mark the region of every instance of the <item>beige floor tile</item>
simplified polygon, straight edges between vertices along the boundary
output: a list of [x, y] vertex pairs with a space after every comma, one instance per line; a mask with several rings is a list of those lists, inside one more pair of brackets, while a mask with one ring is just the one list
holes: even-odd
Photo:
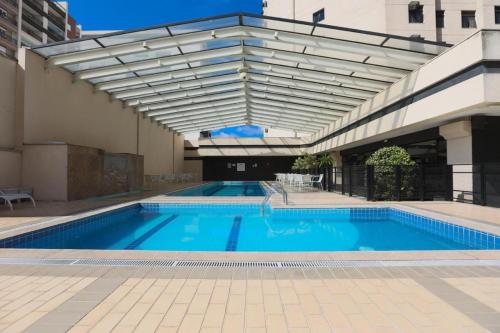
[[153, 333], [158, 327], [163, 319], [164, 315], [163, 314], [155, 313], [149, 313], [147, 314], [146, 314], [137, 327], [136, 331], [142, 333]]
[[204, 314], [206, 311], [209, 304], [210, 299], [211, 295], [209, 294], [196, 294], [192, 300], [189, 306], [188, 311], [189, 314]]
[[218, 328], [222, 328], [223, 323], [225, 314], [226, 312], [226, 305], [224, 304], [210, 304], [207, 309], [203, 323], [203, 327]]
[[291, 305], [285, 305], [284, 308], [284, 312], [286, 319], [288, 328], [300, 328], [300, 327], [304, 328], [308, 327], [307, 319], [306, 318], [302, 309], [300, 305], [289, 304]]
[[283, 305], [281, 301], [281, 298], [279, 294], [267, 294], [263, 296], [264, 300], [264, 305], [266, 314], [282, 314], [283, 312]]
[[315, 297], [311, 294], [300, 294], [298, 295], [301, 306], [303, 310], [306, 314], [320, 315], [321, 314], [321, 310], [320, 306]]
[[265, 316], [264, 305], [262, 304], [246, 304], [245, 315], [245, 326], [248, 327], [265, 327]]
[[212, 296], [210, 300], [210, 303], [219, 304], [228, 302], [227, 301], [227, 297], [228, 299], [230, 287], [228, 286], [216, 286], [213, 291]]
[[181, 324], [178, 331], [180, 333], [194, 333], [199, 332], [203, 321], [203, 315], [199, 314], [189, 314], [184, 317], [184, 319]]
[[345, 314], [337, 304], [321, 304], [322, 310], [331, 327], [336, 329], [349, 328], [349, 330], [352, 326], [347, 315]]
[[[227, 304], [227, 313], [230, 314], [243, 314], [245, 309], [245, 296], [243, 295], [230, 295]], [[220, 302], [217, 304], [225, 304], [224, 302]]]
[[174, 327], [178, 327], [182, 321], [186, 312], [187, 312], [188, 304], [180, 303], [174, 303], [169, 309], [160, 325], [161, 326]]
[[283, 304], [299, 304], [300, 302], [298, 297], [294, 289], [290, 287], [286, 287], [284, 288], [280, 288], [280, 292], [281, 300]]
[[268, 332], [279, 333], [283, 332], [287, 332], [287, 328], [286, 319], [284, 315], [278, 314], [271, 314], [266, 316], [266, 327], [268, 331]]
[[244, 315], [236, 314], [226, 314], [225, 318], [224, 319], [222, 330], [224, 332], [230, 333], [239, 332], [243, 332], [244, 326]]
[[307, 318], [311, 332], [323, 333], [328, 333], [332, 331], [331, 327], [329, 325], [328, 321], [321, 315], [308, 315]]

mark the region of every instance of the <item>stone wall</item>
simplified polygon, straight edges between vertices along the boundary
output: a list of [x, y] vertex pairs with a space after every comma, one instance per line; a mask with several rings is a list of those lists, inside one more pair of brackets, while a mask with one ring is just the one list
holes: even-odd
[[104, 151], [99, 149], [80, 146], [68, 145], [68, 200], [76, 200], [100, 195], [102, 192], [102, 186], [104, 171], [103, 165], [104, 155]]
[[127, 154], [115, 154], [107, 153], [104, 154], [103, 167], [103, 177], [101, 187], [101, 194], [106, 195], [133, 191], [142, 188], [144, 175], [144, 160], [142, 156]]
[[43, 145], [28, 145], [24, 147], [23, 180], [23, 186], [33, 188], [36, 200], [45, 200], [69, 201], [133, 191], [141, 189], [143, 185], [144, 171], [144, 157], [132, 154], [119, 154], [107, 153], [100, 149], [75, 145], [61, 144], [47, 144]]

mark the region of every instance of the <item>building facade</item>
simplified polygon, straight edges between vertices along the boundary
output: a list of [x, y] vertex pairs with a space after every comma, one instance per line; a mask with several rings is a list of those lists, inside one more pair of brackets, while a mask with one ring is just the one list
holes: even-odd
[[381, 0], [263, 0], [263, 14], [267, 16], [278, 17], [338, 26], [360, 29], [404, 36], [412, 36], [432, 41], [444, 42], [455, 44], [465, 39], [479, 29], [500, 29], [500, 0], [427, 0], [415, 1]]
[[[43, 0], [0, 0], [0, 54], [10, 57], [15, 57], [18, 46], [34, 46], [78, 38], [80, 37], [80, 30], [75, 21], [68, 13], [68, 6], [66, 2], [58, 2]], [[18, 36], [19, 30], [21, 33], [21, 38], [18, 42]], [[21, 17], [20, 27], [18, 23]]]

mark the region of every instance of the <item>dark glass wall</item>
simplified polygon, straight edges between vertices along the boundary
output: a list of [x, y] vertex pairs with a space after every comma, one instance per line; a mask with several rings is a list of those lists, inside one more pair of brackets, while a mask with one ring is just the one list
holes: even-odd
[[250, 157], [246, 156], [244, 157], [203, 157], [203, 180], [208, 181], [218, 181], [222, 180], [233, 181], [242, 181], [246, 180], [250, 181], [259, 180], [275, 180], [275, 173], [286, 173], [291, 172], [291, 168], [297, 156], [278, 156]]
[[374, 152], [383, 147], [394, 146], [399, 146], [405, 148], [415, 161], [419, 164], [446, 165], [446, 140], [439, 135], [439, 127], [430, 129], [373, 143], [347, 150], [342, 151], [343, 165], [364, 165], [366, 160]]
[[474, 193], [474, 203], [496, 207], [500, 207], [500, 117], [495, 117], [482, 116], [478, 117], [472, 117], [471, 121], [472, 129], [472, 149], [474, 169], [474, 177], [473, 181]]

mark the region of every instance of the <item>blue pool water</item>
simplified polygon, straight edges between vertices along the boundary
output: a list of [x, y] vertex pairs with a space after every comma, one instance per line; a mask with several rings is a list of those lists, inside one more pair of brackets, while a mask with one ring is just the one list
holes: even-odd
[[60, 249], [113, 249], [183, 251], [356, 251], [489, 249], [500, 248], [500, 237], [389, 208], [317, 209], [285, 209], [261, 211], [259, 205], [168, 205], [148, 204], [144, 206], [137, 205], [117, 211], [29, 233], [0, 241], [0, 247]]
[[175, 192], [169, 195], [174, 196], [265, 196], [265, 193], [259, 182], [215, 182]]

